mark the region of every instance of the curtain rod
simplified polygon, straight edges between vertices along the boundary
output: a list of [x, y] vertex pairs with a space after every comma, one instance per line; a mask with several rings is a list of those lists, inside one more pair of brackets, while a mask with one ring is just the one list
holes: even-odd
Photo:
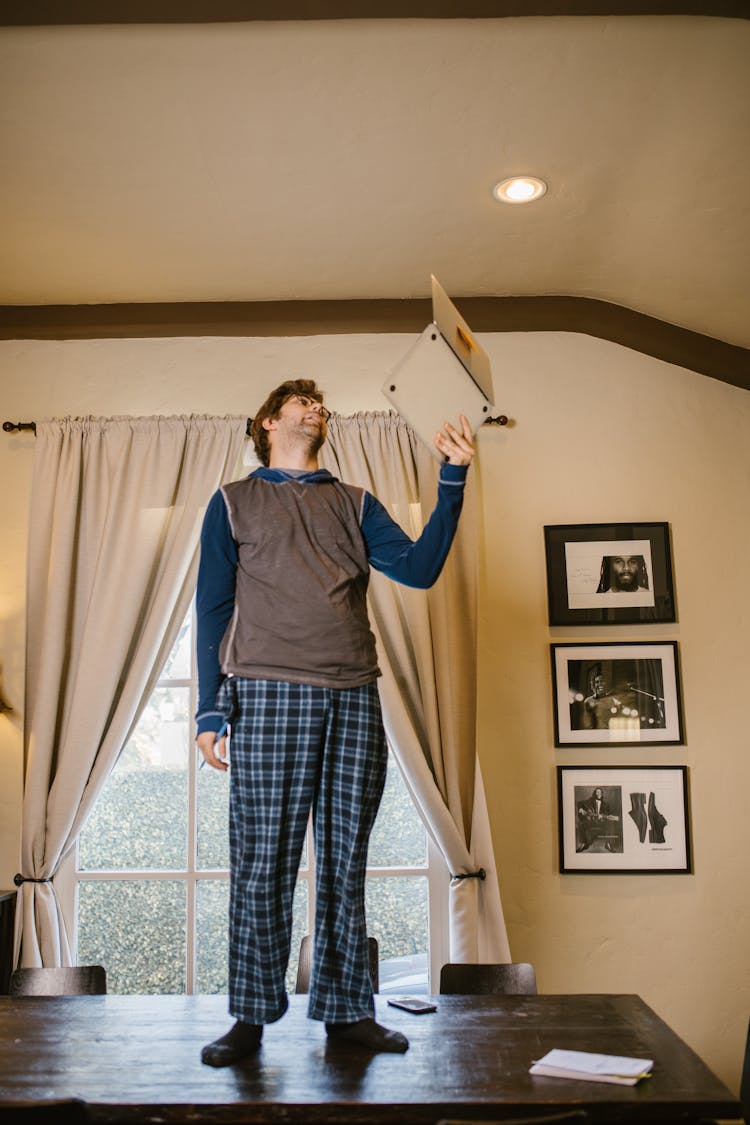
[[[36, 423], [32, 421], [30, 422], [17, 422], [5, 421], [2, 426], [2, 430], [9, 433], [15, 431], [31, 431], [36, 432]], [[246, 424], [246, 435], [250, 437], [250, 431], [252, 419], [248, 418]]]
[[[36, 423], [32, 421], [30, 422], [15, 422], [5, 421], [2, 426], [3, 431], [9, 433], [15, 431], [29, 431], [36, 432]], [[496, 417], [490, 417], [484, 420], [482, 424], [487, 425], [493, 424], [503, 426], [508, 424], [508, 417], [504, 415], [500, 415]], [[251, 432], [252, 419], [248, 417], [246, 425], [246, 436], [250, 436]]]

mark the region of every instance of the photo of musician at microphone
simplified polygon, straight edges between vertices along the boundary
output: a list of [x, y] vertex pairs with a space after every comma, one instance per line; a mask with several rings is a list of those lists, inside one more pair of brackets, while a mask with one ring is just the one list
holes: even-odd
[[622, 732], [665, 729], [666, 714], [662, 667], [662, 661], [655, 659], [614, 659], [593, 661], [571, 660], [568, 666], [570, 695], [570, 725], [572, 730], [605, 730]]

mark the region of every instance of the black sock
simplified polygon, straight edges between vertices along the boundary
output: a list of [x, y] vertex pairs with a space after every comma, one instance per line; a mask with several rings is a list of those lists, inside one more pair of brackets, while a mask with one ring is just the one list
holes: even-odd
[[230, 1065], [234, 1062], [258, 1050], [260, 1046], [264, 1026], [247, 1023], [239, 1019], [226, 1034], [203, 1048], [201, 1054], [202, 1062], [215, 1067]]
[[408, 1048], [409, 1044], [407, 1038], [399, 1032], [390, 1030], [379, 1024], [372, 1018], [366, 1018], [350, 1023], [326, 1023], [326, 1030], [329, 1037], [338, 1042], [353, 1043], [378, 1052], [404, 1053]]

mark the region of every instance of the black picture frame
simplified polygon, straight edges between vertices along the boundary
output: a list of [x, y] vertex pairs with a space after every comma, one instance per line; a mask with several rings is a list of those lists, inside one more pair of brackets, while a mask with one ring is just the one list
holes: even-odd
[[678, 646], [676, 641], [612, 642], [594, 644], [571, 642], [550, 644], [552, 672], [555, 746], [561, 748], [572, 746], [625, 747], [653, 745], [664, 746], [684, 744], [684, 728], [682, 711]]
[[590, 625], [675, 622], [676, 613], [669, 524], [665, 522], [641, 522], [637, 523], [611, 523], [548, 525], [544, 527], [547, 576], [549, 625], [575, 624]]
[[690, 828], [688, 772], [687, 766], [610, 766], [557, 766], [559, 872], [565, 874], [693, 874]]

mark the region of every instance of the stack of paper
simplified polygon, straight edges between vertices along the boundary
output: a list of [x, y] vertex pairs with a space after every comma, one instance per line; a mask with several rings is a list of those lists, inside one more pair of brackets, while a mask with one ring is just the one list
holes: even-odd
[[542, 1058], [534, 1062], [530, 1069], [531, 1074], [628, 1085], [634, 1085], [641, 1079], [650, 1075], [653, 1065], [653, 1060], [558, 1049], [553, 1049]]

